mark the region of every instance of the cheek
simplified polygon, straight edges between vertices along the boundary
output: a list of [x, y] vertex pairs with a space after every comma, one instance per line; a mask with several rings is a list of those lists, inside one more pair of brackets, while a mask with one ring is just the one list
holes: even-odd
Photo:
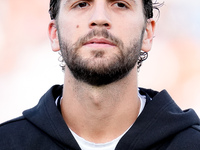
[[60, 28], [60, 33], [62, 37], [62, 39], [67, 41], [71, 41], [72, 45], [80, 36], [81, 32], [81, 25], [79, 24], [66, 23], [66, 25], [62, 25], [62, 28]]
[[141, 38], [141, 34], [143, 30], [143, 24], [139, 24], [131, 22], [127, 22], [127, 25], [126, 26], [122, 25], [118, 26], [115, 31], [117, 32], [116, 37], [117, 35], [119, 39], [120, 38], [123, 41], [125, 45], [129, 45], [131, 41], [132, 42], [135, 39], [139, 39]]
[[63, 40], [70, 41], [72, 42], [72, 44], [77, 41], [80, 36], [83, 36], [86, 31], [85, 26], [86, 26], [84, 20], [86, 19], [84, 18], [77, 18], [77, 16], [76, 16], [72, 13], [66, 13], [65, 17], [64, 15], [61, 15], [65, 13], [61, 13], [60, 17], [59, 15], [58, 23], [60, 30], [60, 35], [61, 35]]

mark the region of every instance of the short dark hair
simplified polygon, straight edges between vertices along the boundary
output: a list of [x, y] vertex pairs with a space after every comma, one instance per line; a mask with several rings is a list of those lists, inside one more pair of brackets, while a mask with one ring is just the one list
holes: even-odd
[[50, 18], [53, 20], [56, 19], [56, 18], [58, 14], [61, 0], [50, 0], [50, 4], [49, 9]]
[[[142, 0], [144, 5], [144, 14], [147, 20], [148, 19], [153, 18], [153, 9], [155, 9], [159, 11], [159, 6], [162, 5], [157, 2], [158, 1], [152, 2], [152, 0]], [[57, 18], [59, 10], [61, 0], [50, 0], [50, 5], [49, 9], [50, 17], [53, 21], [54, 20]]]

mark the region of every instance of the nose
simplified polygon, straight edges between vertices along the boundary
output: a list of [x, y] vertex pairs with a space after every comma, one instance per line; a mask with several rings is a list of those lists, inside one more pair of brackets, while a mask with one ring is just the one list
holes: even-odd
[[89, 27], [90, 29], [97, 28], [103, 28], [110, 29], [111, 27], [111, 23], [109, 15], [109, 11], [104, 5], [100, 4], [96, 5], [93, 9], [91, 17], [89, 21]]

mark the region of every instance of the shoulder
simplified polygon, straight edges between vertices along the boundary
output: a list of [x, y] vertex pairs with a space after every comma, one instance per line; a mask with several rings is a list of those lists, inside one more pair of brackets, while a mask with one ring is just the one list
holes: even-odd
[[171, 150], [178, 148], [182, 150], [191, 150], [189, 149], [195, 150], [199, 150], [200, 144], [200, 125], [193, 125], [193, 126], [185, 130], [184, 130], [175, 136], [171, 142], [170, 143], [168, 149]]
[[23, 123], [24, 125], [25, 119], [22, 115], [21, 117], [16, 118], [8, 121], [1, 124], [0, 125], [0, 135], [2, 135], [4, 133], [9, 132], [13, 132], [11, 131], [17, 129], [15, 128], [19, 129], [19, 125], [20, 127]]
[[25, 117], [21, 116], [21, 117], [16, 118], [1, 124], [0, 125], [0, 143], [1, 147], [0, 149], [4, 150], [15, 149], [48, 149], [57, 148], [56, 144], [52, 141], [52, 139], [34, 125], [28, 121]]
[[19, 140], [23, 138], [23, 136], [25, 136], [30, 130], [32, 125], [22, 116], [17, 118], [16, 118], [9, 121], [5, 122], [1, 124], [0, 125], [0, 141], [2, 142], [4, 141], [8, 143], [8, 142], [13, 140], [15, 138], [17, 140]]
[[0, 125], [0, 144], [2, 149], [7, 149], [9, 145], [12, 145], [18, 142], [20, 142], [20, 139], [21, 141], [24, 135], [25, 137], [25, 134], [21, 132], [24, 132], [25, 130], [26, 123], [24, 122], [26, 122], [24, 118], [24, 117], [21, 116], [21, 117], [16, 118], [9, 121], [5, 122], [1, 124]]

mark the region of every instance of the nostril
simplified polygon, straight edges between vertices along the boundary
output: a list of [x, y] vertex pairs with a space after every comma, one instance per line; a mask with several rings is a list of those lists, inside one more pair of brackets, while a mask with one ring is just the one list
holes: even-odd
[[99, 22], [101, 23], [97, 22], [92, 22], [90, 25], [90, 27], [103, 27], [110, 28], [110, 24], [108, 23], [103, 22], [105, 23], [103, 23]]
[[97, 24], [96, 23], [92, 23], [91, 26], [96, 26]]
[[105, 23], [104, 26], [108, 27], [110, 25], [107, 23]]

